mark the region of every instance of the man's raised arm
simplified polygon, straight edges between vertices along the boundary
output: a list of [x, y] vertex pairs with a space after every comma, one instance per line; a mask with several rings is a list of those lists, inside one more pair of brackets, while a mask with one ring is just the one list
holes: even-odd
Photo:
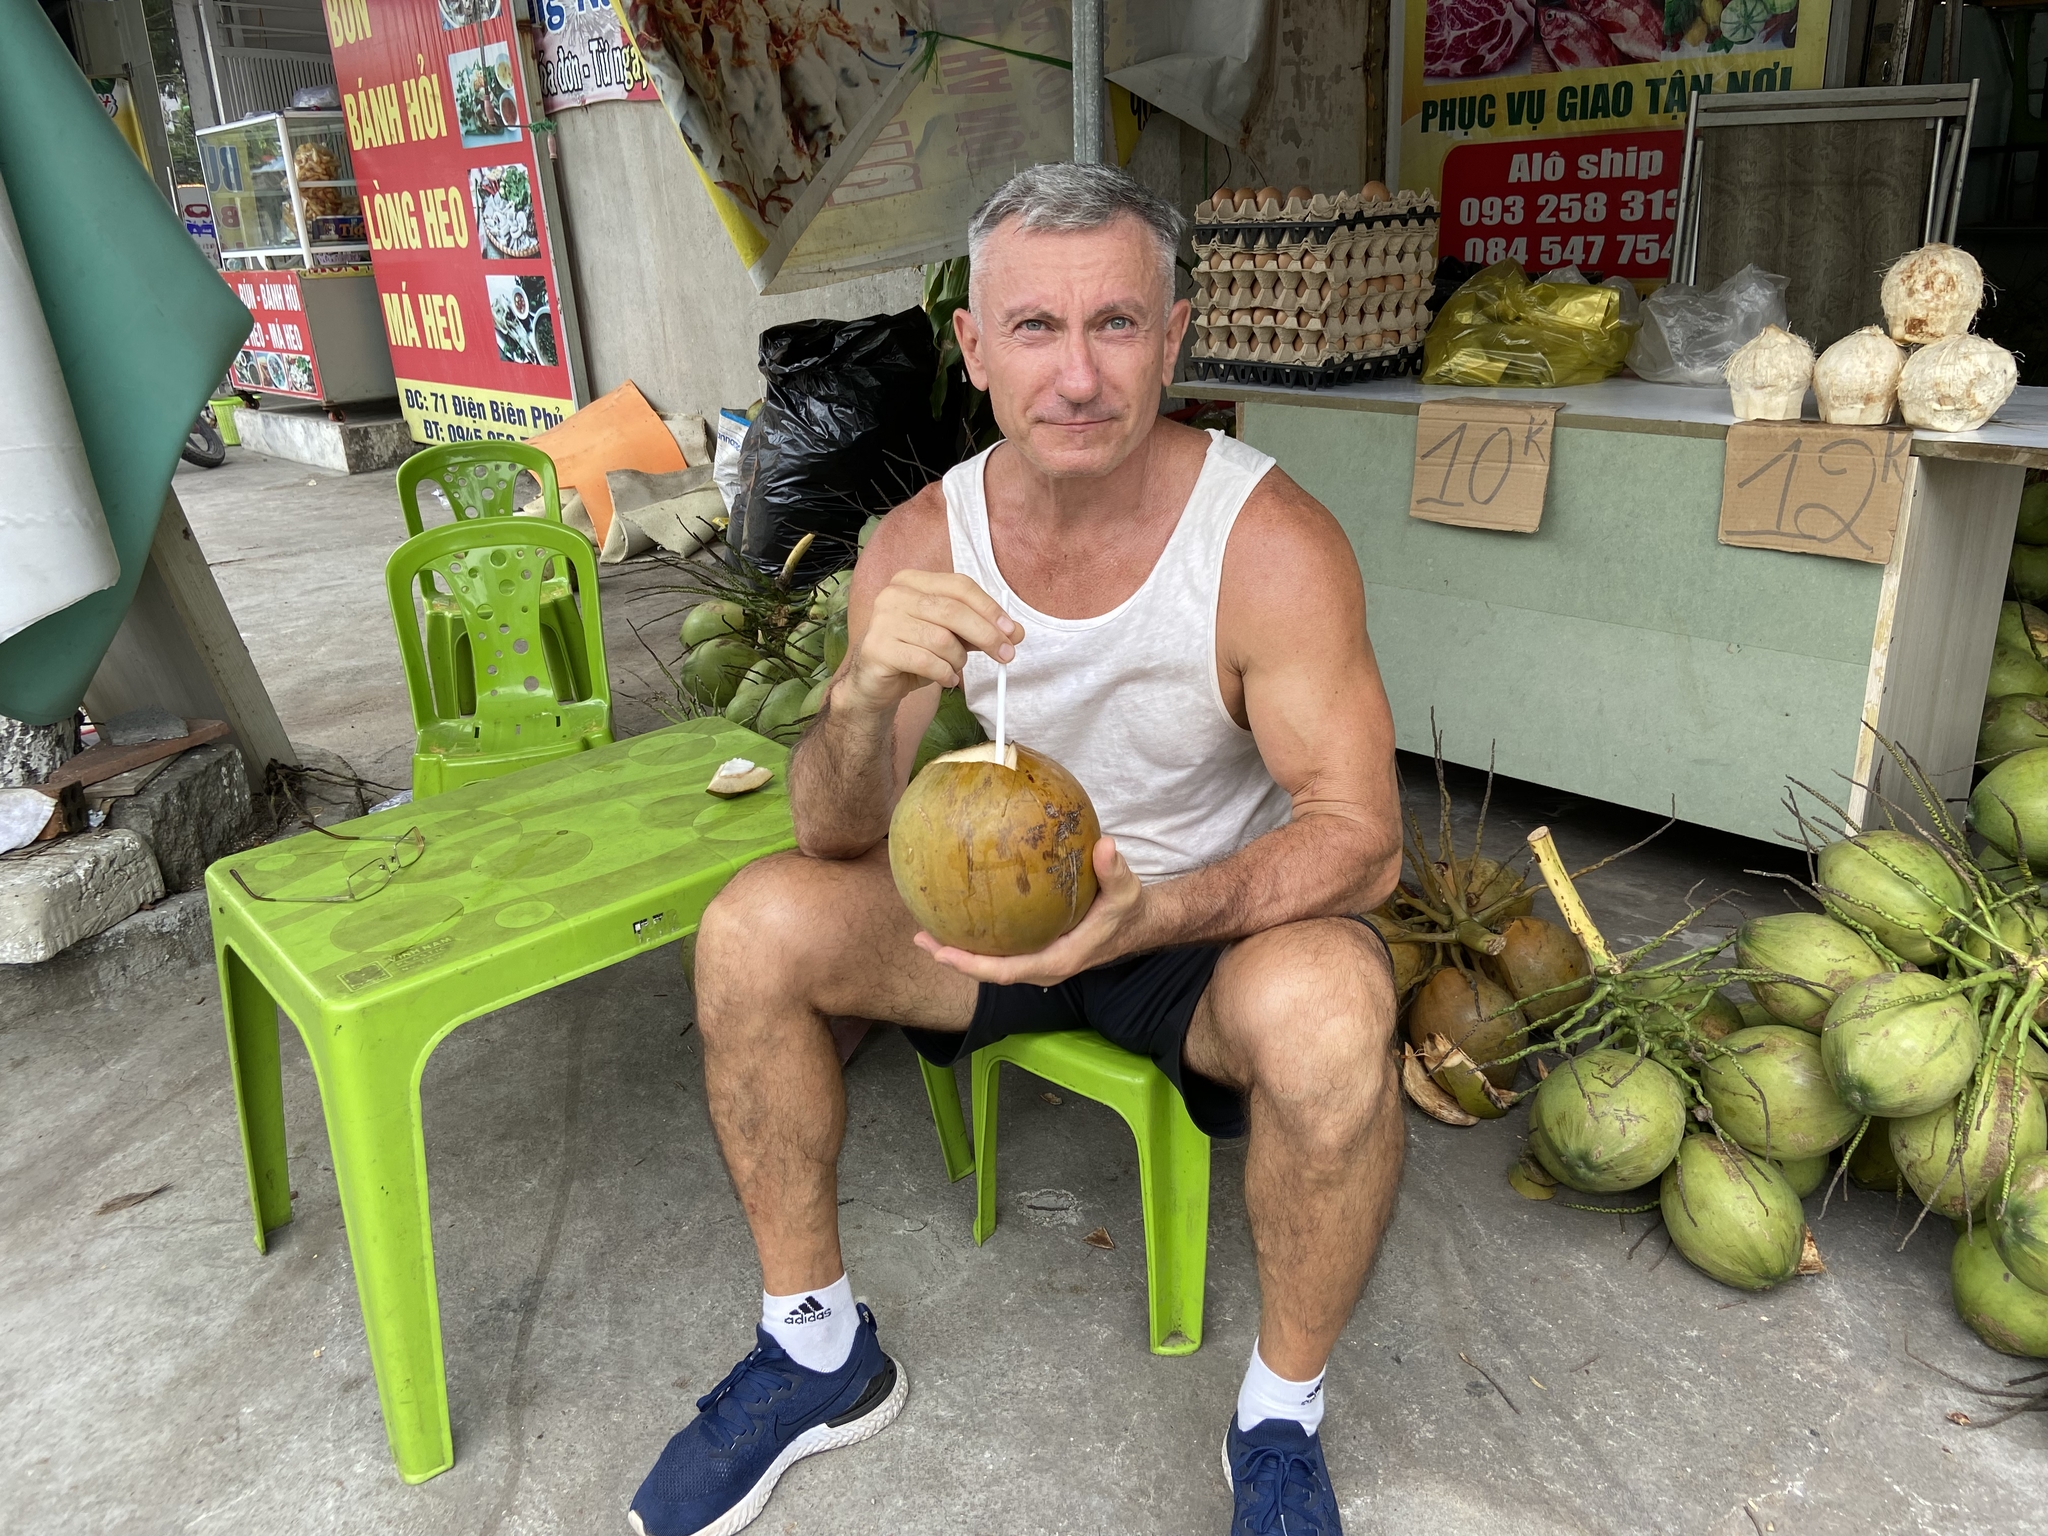
[[886, 837], [890, 812], [906, 784], [919, 742], [936, 713], [940, 688], [958, 685], [967, 652], [978, 649], [1007, 662], [1022, 631], [973, 580], [953, 573], [943, 490], [936, 482], [886, 516], [857, 562], [848, 608], [849, 648], [816, 720], [790, 762], [790, 793], [800, 850], [814, 858], [851, 859], [866, 854]]

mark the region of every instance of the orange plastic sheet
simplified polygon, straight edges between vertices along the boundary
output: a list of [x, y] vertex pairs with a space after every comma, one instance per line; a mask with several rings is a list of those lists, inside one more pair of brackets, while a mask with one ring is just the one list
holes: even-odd
[[530, 439], [554, 460], [559, 484], [576, 489], [591, 520], [599, 547], [604, 546], [613, 518], [613, 504], [605, 477], [607, 471], [625, 469], [667, 473], [689, 467], [672, 433], [630, 380], [575, 412], [560, 425]]

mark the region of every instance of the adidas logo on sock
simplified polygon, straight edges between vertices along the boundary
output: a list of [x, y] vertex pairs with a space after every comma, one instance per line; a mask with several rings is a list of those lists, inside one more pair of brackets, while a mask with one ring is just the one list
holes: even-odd
[[812, 1323], [829, 1319], [832, 1315], [831, 1310], [823, 1305], [813, 1296], [806, 1296], [803, 1301], [786, 1316], [783, 1321], [787, 1325]]

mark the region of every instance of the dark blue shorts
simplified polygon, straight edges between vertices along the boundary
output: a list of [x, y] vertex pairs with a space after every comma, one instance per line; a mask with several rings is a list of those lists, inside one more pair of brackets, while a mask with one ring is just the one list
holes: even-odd
[[[1091, 1028], [1115, 1045], [1152, 1060], [1180, 1093], [1195, 1125], [1213, 1139], [1243, 1137], [1248, 1131], [1248, 1101], [1241, 1091], [1187, 1068], [1183, 1060], [1184, 1041], [1200, 1000], [1227, 945], [1198, 944], [1157, 951], [1087, 971], [1054, 986], [981, 984], [973, 1018], [963, 1034], [904, 1026], [904, 1032], [920, 1055], [937, 1066], [949, 1066], [968, 1058], [975, 1050], [1011, 1035]], [[1390, 971], [1393, 963], [1383, 935], [1361, 915], [1353, 917], [1387, 954]]]
[[1247, 1102], [1241, 1092], [1184, 1066], [1183, 1045], [1197, 1006], [1227, 945], [1199, 944], [1156, 951], [1086, 971], [1053, 986], [981, 984], [973, 1017], [964, 1035], [905, 1026], [904, 1033], [923, 1058], [942, 1067], [966, 1060], [975, 1050], [1012, 1035], [1090, 1028], [1120, 1047], [1151, 1059], [1180, 1092], [1195, 1125], [1212, 1138], [1240, 1137], [1247, 1132]]

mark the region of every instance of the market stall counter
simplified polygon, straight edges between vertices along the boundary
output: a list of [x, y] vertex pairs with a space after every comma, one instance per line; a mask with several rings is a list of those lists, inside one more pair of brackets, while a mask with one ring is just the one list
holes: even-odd
[[[1548, 391], [1431, 387], [1406, 378], [1320, 390], [1188, 383], [1176, 395], [1237, 401], [1239, 432], [1333, 510], [1351, 539], [1365, 579], [1372, 637], [1403, 749], [1428, 753], [1433, 719], [1447, 758], [1538, 783], [1762, 839], [1792, 830], [1783, 802], [1788, 776], [1846, 807], [1854, 819], [1878, 819], [1872, 795], [1904, 790], [1867, 725], [1911, 754], [1952, 798], [1967, 793], [2025, 468], [2048, 467], [2048, 389], [2019, 389], [1984, 429], [1959, 435], [1914, 431], [1889, 559], [1879, 562], [1722, 543], [1720, 533], [1730, 400], [1726, 388], [1671, 386], [1621, 379]], [[1559, 402], [1538, 529], [1522, 534], [1411, 517], [1419, 413], [1426, 402]]]

